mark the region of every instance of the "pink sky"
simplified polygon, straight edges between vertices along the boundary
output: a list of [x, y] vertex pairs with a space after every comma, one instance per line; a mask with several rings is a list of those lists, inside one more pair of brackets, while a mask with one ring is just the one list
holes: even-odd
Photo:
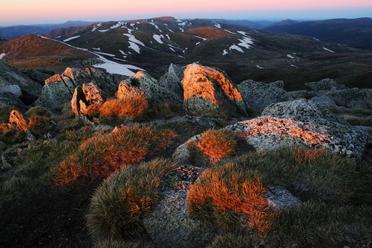
[[265, 0], [165, 0], [0, 0], [0, 24], [7, 23], [22, 23], [44, 21], [81, 20], [85, 19], [98, 20], [99, 18], [120, 17], [124, 19], [127, 17], [150, 17], [164, 15], [182, 16], [184, 17], [188, 15], [210, 16], [214, 13], [223, 15], [224, 19], [229, 16], [234, 19], [234, 12], [263, 12], [268, 11], [272, 13], [276, 11], [286, 11], [324, 9], [338, 9], [357, 8], [362, 9], [368, 7], [372, 10], [372, 0]]

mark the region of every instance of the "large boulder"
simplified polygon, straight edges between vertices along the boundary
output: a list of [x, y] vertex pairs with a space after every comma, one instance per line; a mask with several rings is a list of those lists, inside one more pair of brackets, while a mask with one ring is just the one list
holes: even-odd
[[262, 112], [262, 117], [247, 121], [240, 122], [229, 127], [229, 129], [240, 130], [246, 133], [246, 141], [258, 149], [274, 149], [285, 146], [302, 145], [309, 147], [313, 147], [324, 148], [336, 153], [351, 157], [361, 158], [367, 143], [368, 134], [366, 130], [360, 127], [354, 127], [342, 122], [330, 113], [321, 109], [314, 103], [310, 100], [302, 99], [284, 102], [271, 105]]
[[231, 115], [238, 114], [247, 114], [247, 107], [242, 96], [238, 90], [233, 84], [231, 80], [222, 72], [210, 67], [203, 66], [198, 64], [190, 64], [185, 68], [182, 84], [185, 109], [191, 114], [198, 115], [206, 115], [224, 112]]
[[244, 100], [250, 108], [257, 112], [261, 113], [265, 107], [273, 103], [279, 102], [283, 101], [288, 100], [287, 92], [283, 89], [284, 85], [283, 81], [278, 81], [270, 83], [257, 82], [252, 80], [246, 80], [241, 83], [237, 86], [239, 91], [241, 94]]
[[104, 102], [101, 91], [96, 84], [92, 83], [85, 83], [75, 88], [73, 96], [71, 100], [71, 108], [72, 112], [76, 115], [81, 115], [79, 114], [86, 115], [92, 113], [92, 111], [98, 110], [98, 109], [103, 103]]

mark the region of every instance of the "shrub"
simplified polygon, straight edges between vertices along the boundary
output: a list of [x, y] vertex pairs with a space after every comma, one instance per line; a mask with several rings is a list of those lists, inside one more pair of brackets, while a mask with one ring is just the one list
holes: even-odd
[[[265, 197], [267, 190], [260, 178], [254, 171], [230, 164], [205, 170], [196, 183], [190, 186], [189, 192], [187, 198], [189, 211], [192, 216], [198, 219], [211, 222], [216, 222], [217, 225], [223, 228], [236, 228], [240, 225], [257, 230], [259, 234], [264, 235], [270, 228], [275, 218], [275, 213], [269, 209]], [[247, 221], [247, 223], [241, 223], [239, 216], [243, 216]]]
[[132, 94], [134, 95], [129, 95], [124, 98], [116, 99], [110, 99], [103, 103], [99, 110], [100, 116], [106, 117], [129, 118], [136, 118], [142, 116], [147, 110], [149, 106], [148, 100], [144, 94]]
[[303, 199], [318, 199], [330, 201], [346, 202], [353, 193], [355, 181], [357, 181], [356, 162], [322, 150], [314, 150], [302, 148], [292, 148], [293, 151], [286, 149], [276, 151], [264, 152], [251, 152], [236, 158], [231, 159], [233, 162], [259, 172], [263, 181], [267, 185], [283, 185], [292, 191]]
[[176, 136], [174, 132], [167, 130], [162, 130], [158, 131], [154, 129], [136, 126], [126, 127], [117, 128], [112, 132], [108, 134], [103, 134], [99, 133], [89, 138], [82, 142], [78, 150], [58, 165], [56, 173], [56, 183], [60, 185], [68, 184], [75, 181], [80, 178], [88, 178], [93, 180], [107, 177], [115, 170], [125, 167], [130, 164], [136, 164], [144, 160], [160, 153], [166, 150]]
[[130, 166], [118, 171], [104, 181], [94, 194], [91, 201], [87, 217], [87, 224], [96, 242], [104, 240], [132, 241], [138, 238], [145, 237], [146, 232], [143, 226], [142, 221], [143, 216], [151, 211], [159, 199], [159, 195], [160, 179], [173, 168], [173, 164], [166, 160], [155, 160], [134, 166]]
[[205, 155], [209, 158], [212, 163], [216, 163], [222, 159], [233, 154], [237, 145], [237, 142], [233, 133], [229, 131], [221, 129], [222, 130], [216, 130], [210, 129], [202, 134], [201, 138], [194, 145]]
[[0, 141], [4, 142], [6, 144], [13, 144], [21, 142], [25, 140], [26, 136], [26, 134], [14, 128], [6, 123], [0, 123]]

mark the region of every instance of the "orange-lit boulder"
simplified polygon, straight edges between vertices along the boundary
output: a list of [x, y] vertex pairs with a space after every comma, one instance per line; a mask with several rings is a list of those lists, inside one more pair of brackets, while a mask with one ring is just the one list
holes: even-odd
[[84, 114], [82, 115], [87, 115], [92, 114], [97, 111], [104, 101], [102, 96], [101, 91], [96, 84], [92, 83], [81, 84], [81, 86], [76, 87], [73, 96], [71, 100], [71, 106], [72, 112], [76, 114], [77, 115]]
[[229, 114], [246, 113], [247, 109], [246, 105], [240, 93], [229, 78], [222, 72], [210, 67], [203, 66], [198, 64], [190, 64], [185, 69], [182, 83], [184, 102], [184, 106], [189, 113], [207, 115], [212, 112], [214, 113], [222, 111]]

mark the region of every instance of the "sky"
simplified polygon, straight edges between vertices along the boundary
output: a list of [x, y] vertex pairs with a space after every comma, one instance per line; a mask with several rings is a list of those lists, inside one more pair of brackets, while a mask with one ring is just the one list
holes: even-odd
[[162, 16], [172, 16], [180, 18], [214, 18], [237, 19], [264, 20], [295, 19], [316, 19], [341, 18], [372, 17], [372, 0], [261, 0], [0, 0], [0, 26], [20, 24], [58, 23], [70, 20], [104, 21], [109, 20], [124, 20], [136, 18], [148, 18]]

